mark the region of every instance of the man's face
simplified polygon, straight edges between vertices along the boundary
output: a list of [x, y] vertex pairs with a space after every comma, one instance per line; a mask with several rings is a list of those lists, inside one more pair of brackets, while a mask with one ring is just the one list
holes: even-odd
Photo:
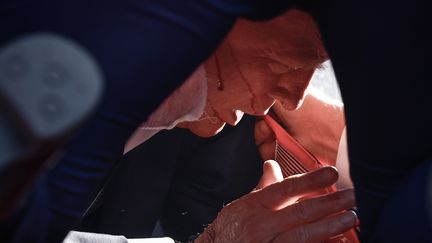
[[225, 124], [236, 125], [240, 120], [244, 112], [251, 115], [265, 115], [276, 99], [281, 101], [285, 108], [291, 110], [295, 109], [300, 105], [314, 70], [328, 58], [323, 47], [317, 27], [310, 16], [298, 10], [291, 10], [282, 16], [267, 22], [253, 22], [242, 20], [238, 21], [229, 35], [205, 64], [208, 78], [208, 99], [204, 114], [199, 121], [179, 125], [188, 128], [199, 136], [212, 136], [219, 132]]

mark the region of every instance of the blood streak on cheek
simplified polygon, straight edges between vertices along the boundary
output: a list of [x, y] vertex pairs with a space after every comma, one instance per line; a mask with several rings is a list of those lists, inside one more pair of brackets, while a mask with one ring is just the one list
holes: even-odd
[[248, 82], [246, 77], [240, 68], [237, 61], [235, 63], [236, 68], [238, 71], [240, 75], [242, 80], [246, 86], [248, 91], [249, 95], [251, 95], [250, 102], [253, 113], [258, 113], [257, 110], [257, 108], [254, 101], [258, 100], [257, 99], [257, 96], [254, 91], [250, 83]]
[[245, 84], [251, 97], [250, 104], [251, 102], [251, 111], [252, 109], [253, 113], [257, 113], [257, 108], [254, 101], [257, 100], [257, 96], [254, 92], [252, 88], [252, 87], [247, 80], [246, 76], [245, 76], [240, 67], [239, 64], [238, 60], [235, 55], [232, 47], [229, 41], [227, 42], [230, 52], [232, 59], [233, 57], [234, 63], [234, 64], [241, 77], [242, 80]]
[[251, 85], [247, 80], [242, 71], [238, 68], [238, 69], [243, 80], [248, 90], [249, 95], [251, 95], [250, 101], [251, 109], [255, 115], [256, 114], [259, 113], [258, 110], [259, 107], [257, 107], [256, 102], [258, 100], [257, 97], [258, 97], [255, 93]]

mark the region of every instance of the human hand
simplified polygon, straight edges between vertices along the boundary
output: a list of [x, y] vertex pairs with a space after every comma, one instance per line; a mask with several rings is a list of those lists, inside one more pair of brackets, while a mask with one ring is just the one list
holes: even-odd
[[325, 167], [315, 171], [286, 178], [285, 180], [271, 184], [264, 188], [256, 190], [242, 197], [223, 208], [215, 220], [200, 236], [195, 242], [199, 243], [238, 242], [271, 242], [275, 243], [282, 242], [317, 242], [327, 239], [332, 236], [342, 233], [355, 226], [358, 221], [356, 215], [351, 211], [342, 211], [353, 207], [355, 203], [354, 195], [352, 189], [340, 191], [321, 196], [298, 201], [303, 195], [323, 189], [333, 184], [338, 179], [338, 173], [334, 167]]
[[268, 160], [264, 162], [263, 167], [263, 174], [260, 180], [254, 190], [256, 190], [264, 188], [274, 183], [283, 181], [283, 175], [281, 169], [279, 165], [276, 161], [272, 160]]
[[271, 160], [275, 159], [276, 138], [274, 132], [266, 122], [264, 119], [257, 119], [254, 130], [255, 142], [256, 145], [258, 150], [259, 151], [261, 156], [264, 161]]

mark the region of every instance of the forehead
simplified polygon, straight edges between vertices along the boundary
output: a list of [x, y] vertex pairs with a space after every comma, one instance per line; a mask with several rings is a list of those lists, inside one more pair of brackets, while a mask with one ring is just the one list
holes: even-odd
[[312, 17], [306, 13], [299, 10], [293, 9], [278, 17], [269, 21], [263, 22], [256, 22], [244, 20], [239, 20], [234, 27], [227, 39], [237, 55], [245, 55], [254, 58], [268, 58], [288, 65], [294, 62], [302, 64], [301, 66], [311, 66], [315, 67], [325, 61], [328, 57], [322, 43], [319, 31]]

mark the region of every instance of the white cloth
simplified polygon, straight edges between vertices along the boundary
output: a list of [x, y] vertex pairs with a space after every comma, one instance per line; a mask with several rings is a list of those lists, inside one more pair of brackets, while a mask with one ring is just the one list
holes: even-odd
[[115, 235], [103, 234], [84, 232], [74, 231], [70, 231], [66, 238], [64, 239], [63, 243], [175, 243], [172, 239], [167, 237], [157, 238], [148, 238], [132, 239], [128, 239], [123, 236]]
[[126, 153], [135, 147], [147, 140], [160, 131], [164, 129], [171, 129], [181, 122], [198, 120], [202, 114], [206, 103], [207, 93], [207, 79], [204, 67], [201, 65], [193, 72], [189, 78], [166, 99], [164, 101], [149, 117], [147, 121], [140, 126], [129, 139], [125, 146], [124, 153]]
[[337, 188], [339, 189], [352, 188], [353, 186], [352, 180], [351, 180], [349, 171], [349, 167], [348, 148], [347, 143], [346, 126], [343, 130], [339, 144], [339, 145], [336, 162], [336, 166], [338, 170], [339, 174], [339, 179], [336, 184]]

